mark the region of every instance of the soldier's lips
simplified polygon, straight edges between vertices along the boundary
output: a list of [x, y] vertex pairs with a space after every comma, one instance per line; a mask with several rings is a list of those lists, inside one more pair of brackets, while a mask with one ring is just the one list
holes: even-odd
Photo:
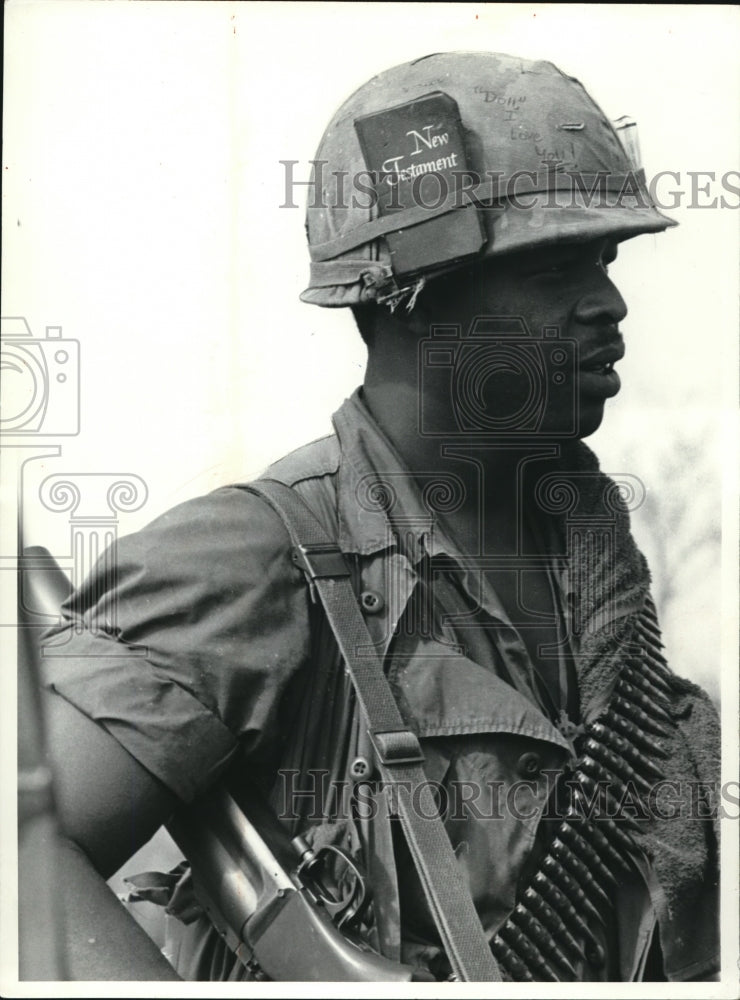
[[622, 382], [613, 367], [624, 357], [625, 350], [623, 340], [619, 340], [613, 339], [598, 349], [592, 350], [580, 359], [579, 372], [579, 386], [581, 395], [603, 398], [608, 398], [618, 394]]
[[578, 382], [581, 395], [605, 398], [613, 397], [619, 392], [621, 385], [620, 377], [614, 369], [614, 362], [610, 361], [597, 365], [581, 366], [579, 370], [579, 378]]

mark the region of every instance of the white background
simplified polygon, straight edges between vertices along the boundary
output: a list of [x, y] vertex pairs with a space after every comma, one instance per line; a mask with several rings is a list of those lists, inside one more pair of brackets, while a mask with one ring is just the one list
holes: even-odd
[[[297, 301], [308, 277], [302, 210], [279, 209], [284, 197], [283, 158], [302, 161], [296, 175], [304, 179], [324, 126], [339, 103], [374, 73], [400, 62], [446, 49], [485, 49], [550, 60], [581, 81], [610, 117], [629, 114], [639, 122], [643, 161], [649, 178], [661, 170], [677, 171], [680, 182], [665, 178], [658, 189], [667, 205], [676, 189], [683, 204], [669, 212], [681, 227], [624, 244], [612, 273], [629, 306], [622, 393], [609, 404], [603, 428], [590, 440], [608, 473], [628, 472], [644, 480], [651, 502], [634, 516], [637, 537], [676, 590], [664, 612], [666, 638], [673, 668], [719, 691], [721, 599], [734, 616], [733, 595], [722, 591], [719, 546], [712, 540], [722, 523], [723, 470], [734, 467], [738, 271], [737, 208], [691, 208], [691, 170], [716, 173], [700, 203], [724, 196], [731, 206], [740, 198], [721, 189], [720, 177], [738, 167], [740, 21], [736, 7], [651, 5], [154, 3], [89, 0], [11, 0], [6, 5], [3, 230], [3, 316], [25, 316], [38, 339], [51, 324], [81, 343], [81, 433], [62, 440], [62, 455], [44, 464], [43, 472], [129, 472], [144, 478], [150, 497], [141, 511], [120, 517], [121, 533], [135, 529], [179, 501], [229, 482], [250, 478], [287, 450], [328, 431], [330, 414], [362, 379], [365, 351], [348, 312], [323, 310]], [[65, 517], [40, 506], [31, 476], [25, 501], [26, 541], [63, 552], [69, 530]], [[660, 557], [665, 547], [680, 552], [679, 563]], [[734, 586], [734, 550], [724, 568]]]

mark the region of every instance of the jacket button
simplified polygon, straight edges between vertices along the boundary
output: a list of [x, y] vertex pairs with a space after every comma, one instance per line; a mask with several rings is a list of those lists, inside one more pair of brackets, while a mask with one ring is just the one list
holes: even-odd
[[375, 614], [381, 611], [384, 606], [384, 601], [381, 595], [374, 591], [370, 590], [366, 590], [361, 593], [360, 598], [360, 603], [363, 611], [367, 614]]
[[540, 755], [534, 752], [526, 752], [520, 756], [517, 766], [518, 771], [520, 775], [527, 778], [531, 778], [537, 775], [541, 771], [542, 763]]
[[357, 756], [352, 762], [350, 766], [350, 775], [354, 780], [369, 779], [372, 775], [373, 768], [369, 760], [361, 756]]

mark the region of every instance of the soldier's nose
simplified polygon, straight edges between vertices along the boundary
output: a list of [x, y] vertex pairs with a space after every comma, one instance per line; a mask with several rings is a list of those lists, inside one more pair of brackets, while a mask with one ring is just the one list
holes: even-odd
[[626, 317], [628, 310], [625, 302], [616, 286], [608, 277], [605, 270], [601, 269], [594, 284], [579, 300], [576, 307], [576, 317], [579, 322], [586, 324], [596, 324], [607, 323], [618, 324]]

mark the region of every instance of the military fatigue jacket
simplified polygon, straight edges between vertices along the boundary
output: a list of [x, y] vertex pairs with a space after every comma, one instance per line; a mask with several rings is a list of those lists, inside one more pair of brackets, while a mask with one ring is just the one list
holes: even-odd
[[[350, 684], [320, 607], [301, 573], [290, 560], [290, 542], [281, 521], [264, 502], [236, 487], [229, 487], [177, 507], [116, 546], [113, 590], [93, 576], [68, 604], [69, 625], [49, 638], [47, 682], [105, 728], [185, 802], [194, 798], [230, 767], [269, 790], [278, 813], [316, 846], [334, 843], [354, 853], [367, 873], [374, 901], [364, 929], [370, 943], [390, 957], [425, 965], [443, 977], [446, 967], [406, 848], [387, 809], [359, 810], [351, 762], [371, 757]], [[576, 713], [566, 690], [559, 705], [548, 699], [516, 624], [507, 615], [480, 561], [458, 551], [445, 528], [445, 511], [455, 508], [455, 475], [410, 476], [356, 393], [334, 416], [335, 434], [296, 451], [265, 473], [292, 486], [308, 503], [345, 554], [375, 650], [382, 655], [401, 713], [421, 739], [429, 781], [446, 801], [446, 826], [487, 934], [493, 935], [506, 921], [546, 850], [560, 816], [548, 817], [555, 778], [575, 761], [578, 727], [604, 710], [614, 689], [630, 623], [647, 597], [648, 572], [626, 528], [626, 514], [611, 495], [611, 520], [589, 581], [554, 490], [565, 481], [561, 462], [545, 484], [554, 498], [543, 538], [562, 637], [563, 676], [577, 686]], [[644, 833], [599, 934], [607, 962], [577, 969], [583, 978], [640, 979], [658, 920], [666, 976], [678, 979], [700, 976], [716, 967], [716, 838], [709, 821], [695, 822], [688, 835], [668, 818], [657, 832]], [[667, 776], [695, 780], [712, 774], [718, 757], [716, 716], [703, 693], [676, 678], [672, 697], [678, 729]], [[190, 935], [191, 955], [180, 960], [196, 977], [233, 978], [242, 974], [199, 925]], [[579, 445], [571, 514], [609, 486], [588, 450]], [[386, 794], [370, 783], [365, 799]], [[700, 933], [690, 915], [704, 915]]]

